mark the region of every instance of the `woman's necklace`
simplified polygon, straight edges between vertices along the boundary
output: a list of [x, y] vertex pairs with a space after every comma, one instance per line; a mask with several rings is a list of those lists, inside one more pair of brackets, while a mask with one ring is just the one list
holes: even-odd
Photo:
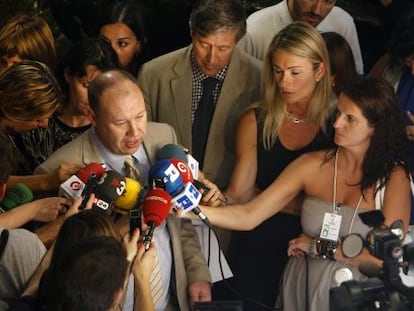
[[301, 119], [294, 116], [289, 112], [287, 110], [285, 113], [288, 119], [295, 124], [305, 123], [305, 119]]

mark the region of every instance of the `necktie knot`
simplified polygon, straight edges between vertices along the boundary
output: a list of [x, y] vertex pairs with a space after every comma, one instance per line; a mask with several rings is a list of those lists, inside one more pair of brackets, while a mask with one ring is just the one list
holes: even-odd
[[134, 159], [132, 155], [127, 155], [125, 158], [124, 166], [125, 168], [125, 176], [139, 181], [140, 174], [139, 173], [139, 172], [135, 166], [134, 161]]

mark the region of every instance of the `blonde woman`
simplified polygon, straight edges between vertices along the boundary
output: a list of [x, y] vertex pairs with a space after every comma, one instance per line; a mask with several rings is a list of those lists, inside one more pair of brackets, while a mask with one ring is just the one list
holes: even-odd
[[[230, 184], [226, 192], [230, 203], [242, 203], [250, 201], [260, 192], [267, 188], [289, 163], [304, 153], [325, 148], [331, 144], [331, 126], [327, 124], [332, 111], [329, 103], [330, 91], [330, 69], [326, 47], [322, 38], [315, 28], [304, 22], [294, 22], [277, 34], [271, 43], [264, 64], [265, 97], [255, 107], [244, 114], [239, 123], [236, 142], [237, 160]], [[249, 297], [263, 304], [273, 305], [277, 297], [280, 278], [288, 258], [286, 251], [289, 240], [301, 232], [299, 216], [303, 197], [299, 194], [284, 206], [281, 212], [267, 220], [250, 232], [238, 232], [234, 234], [231, 247], [234, 260], [232, 267], [236, 289], [245, 297]], [[245, 303], [246, 310], [262, 310], [255, 304], [249, 305]]]

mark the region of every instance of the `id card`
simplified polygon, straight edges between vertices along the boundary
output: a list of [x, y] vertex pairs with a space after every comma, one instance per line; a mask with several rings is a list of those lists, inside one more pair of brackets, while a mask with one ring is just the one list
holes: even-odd
[[341, 226], [342, 216], [337, 214], [331, 213], [325, 213], [323, 223], [320, 234], [320, 238], [333, 241], [337, 241], [339, 236], [340, 226]]

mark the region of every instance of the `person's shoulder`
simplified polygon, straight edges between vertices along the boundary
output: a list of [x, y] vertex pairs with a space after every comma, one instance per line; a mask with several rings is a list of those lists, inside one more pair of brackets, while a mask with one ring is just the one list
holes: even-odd
[[263, 8], [254, 12], [248, 16], [247, 21], [248, 23], [255, 22], [262, 22], [264, 17], [265, 19], [270, 18], [276, 15], [280, 9], [283, 4], [283, 1], [279, 3], [274, 5]]
[[143, 71], [155, 70], [159, 70], [163, 71], [166, 69], [161, 66], [164, 65], [169, 65], [182, 58], [187, 54], [190, 47], [188, 46], [168, 53], [157, 57], [143, 64]]
[[236, 47], [235, 53], [239, 53], [239, 58], [241, 63], [244, 65], [252, 67], [260, 71], [261, 73], [261, 70], [263, 62], [260, 60], [250, 55]]
[[173, 130], [172, 126], [166, 123], [158, 122], [149, 121], [147, 124], [147, 131], [167, 130]]
[[335, 20], [336, 19], [340, 19], [340, 21], [349, 20], [353, 20], [353, 18], [350, 13], [349, 13], [344, 9], [338, 6], [334, 6], [331, 11], [327, 16], [328, 17]]

